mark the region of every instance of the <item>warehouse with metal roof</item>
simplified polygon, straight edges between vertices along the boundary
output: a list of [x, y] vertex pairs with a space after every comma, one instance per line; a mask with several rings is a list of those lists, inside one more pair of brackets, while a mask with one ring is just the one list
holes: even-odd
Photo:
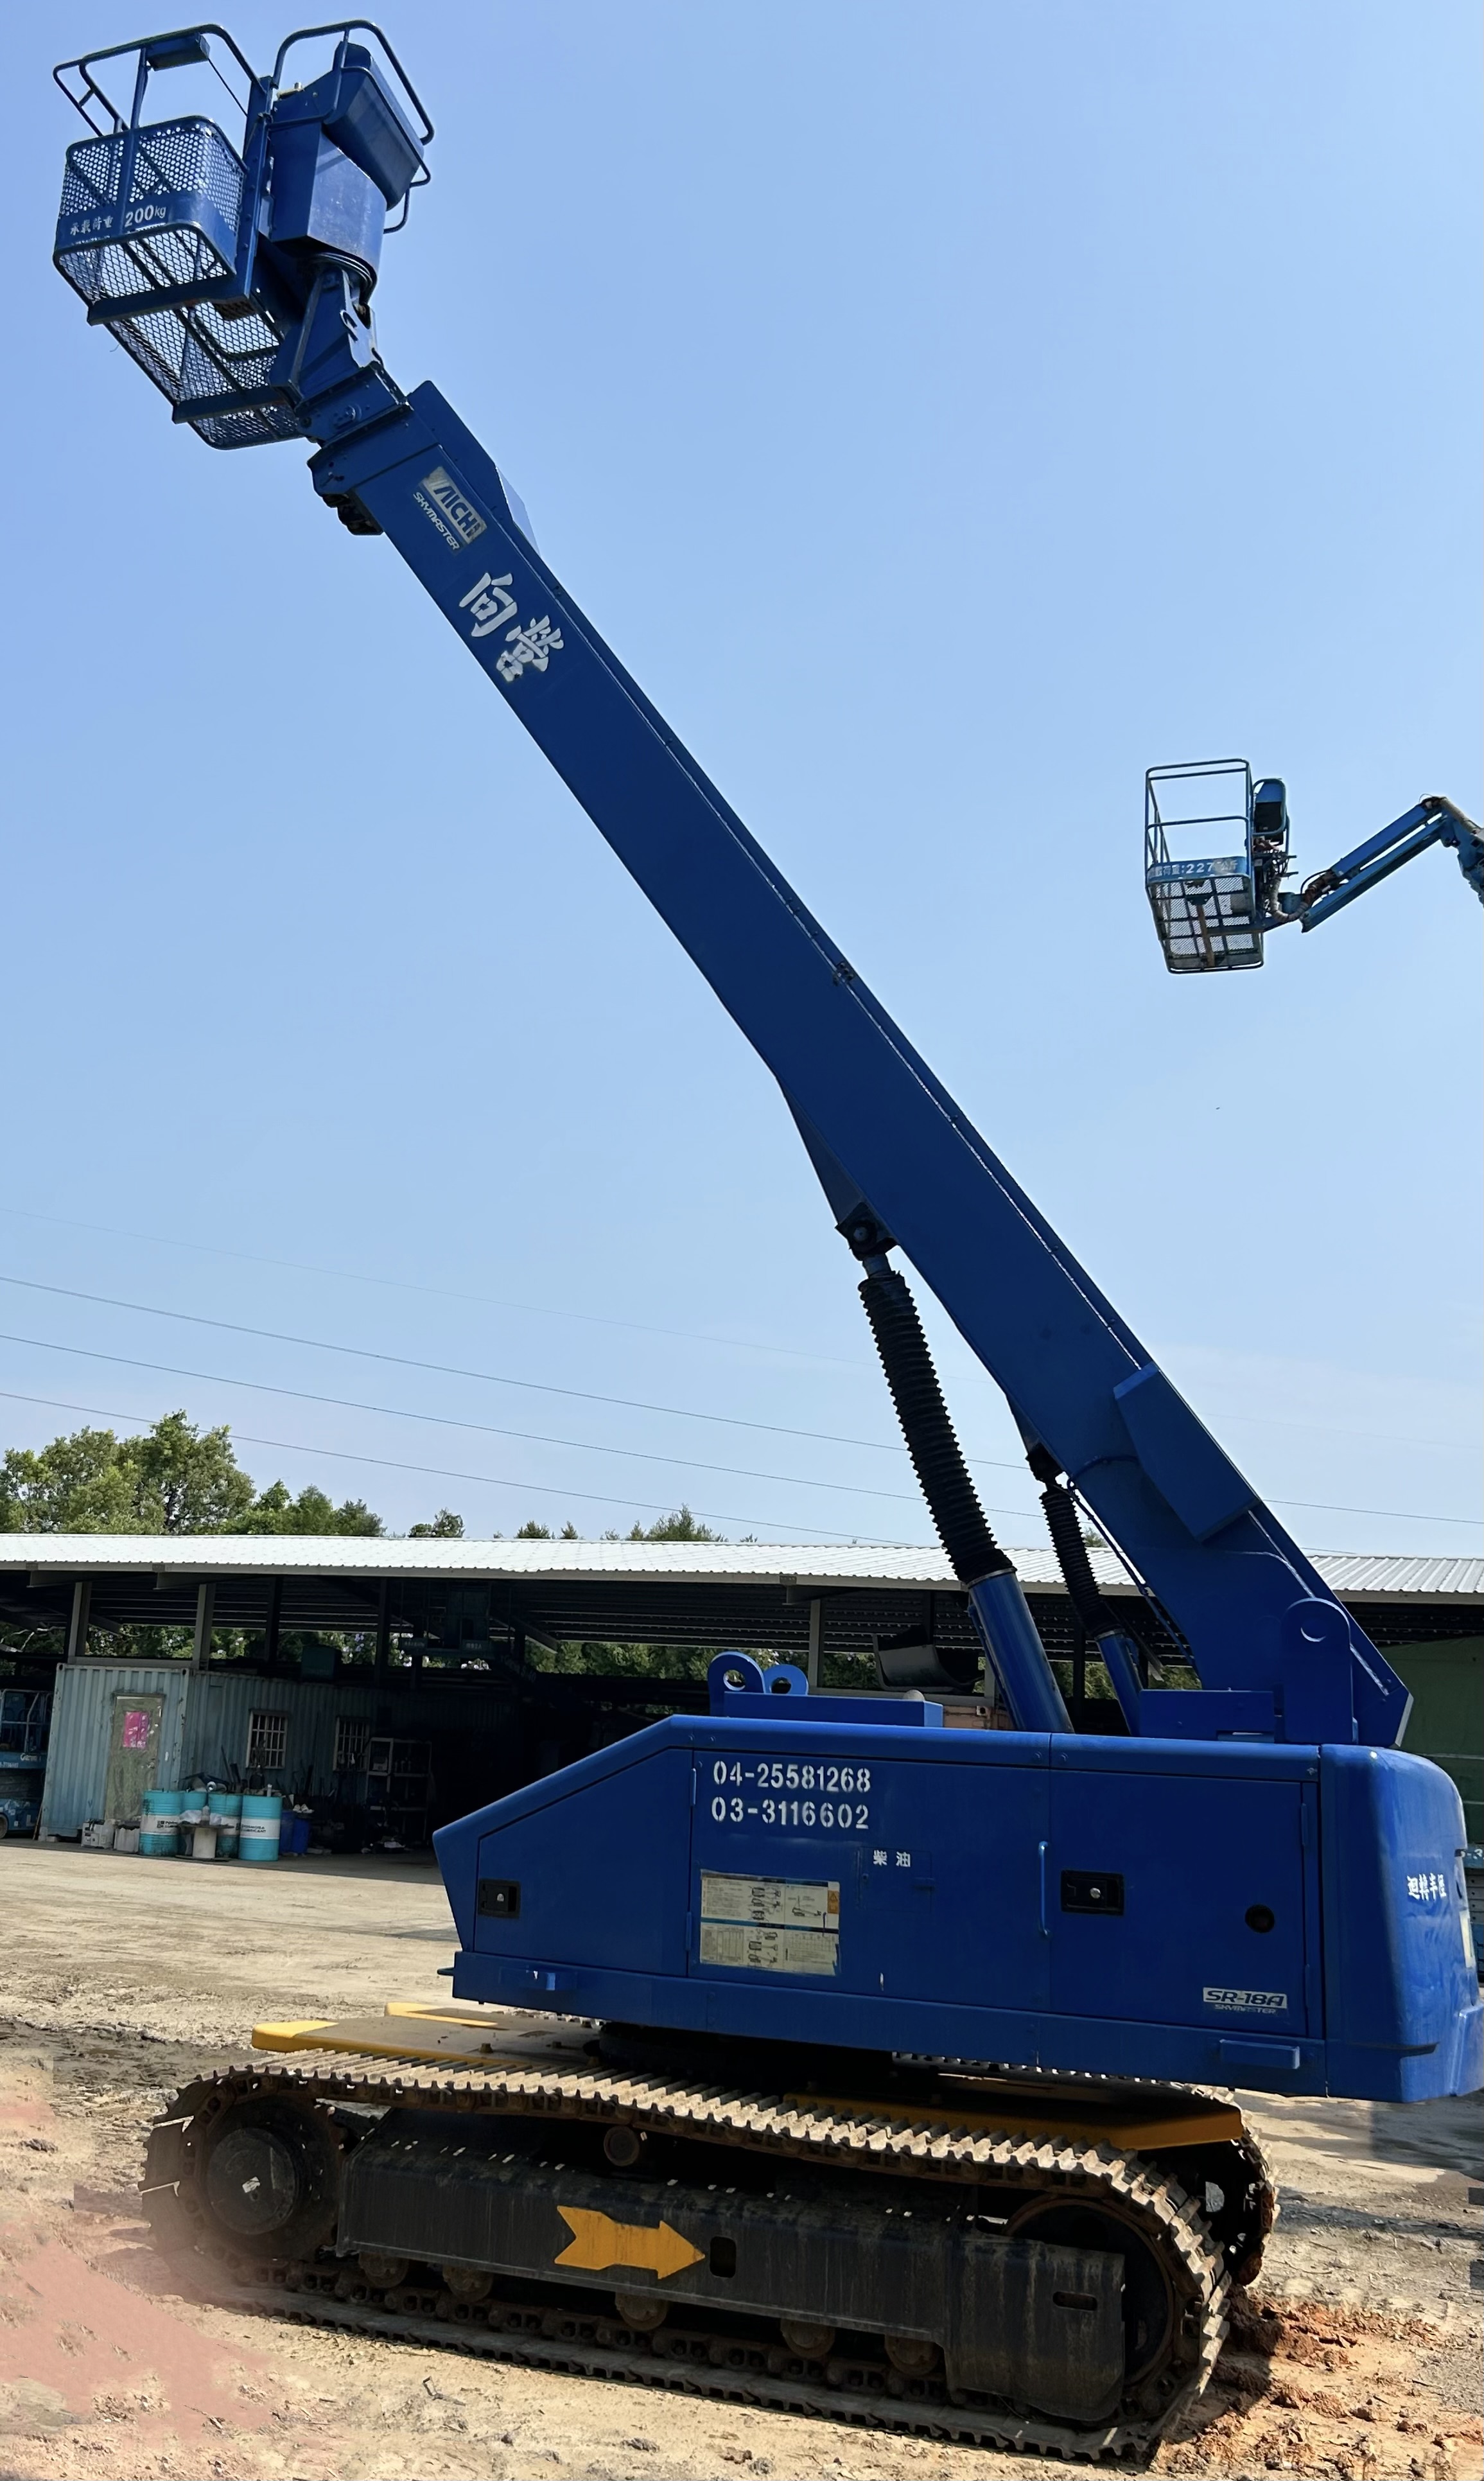
[[[138, 1792], [150, 1765], [156, 1781], [259, 1779], [317, 1806], [325, 1827], [418, 1843], [439, 1823], [671, 1711], [703, 1707], [705, 1660], [718, 1648], [747, 1648], [797, 1661], [815, 1682], [869, 1693], [925, 1660], [970, 1681], [976, 1649], [963, 1592], [940, 1550], [853, 1544], [806, 1549], [751, 1542], [17, 1535], [0, 1576], [0, 1658], [10, 1677], [56, 1693], [40, 1831], [66, 1837]], [[1465, 1794], [1472, 1841], [1484, 1841], [1483, 1558], [1341, 1554], [1316, 1557], [1322, 1576], [1406, 1679], [1417, 1702], [1407, 1742], [1445, 1763]], [[1122, 1720], [1084, 1644], [1049, 1547], [1012, 1554], [1044, 1642], [1058, 1662], [1077, 1728], [1117, 1732]], [[1092, 1551], [1096, 1580], [1155, 1664], [1181, 1653], [1109, 1549]], [[990, 1725], [1005, 1720], [976, 1683], [948, 1699], [953, 1721]], [[123, 1733], [138, 1737], [147, 1721], [143, 1763], [124, 1764]]]

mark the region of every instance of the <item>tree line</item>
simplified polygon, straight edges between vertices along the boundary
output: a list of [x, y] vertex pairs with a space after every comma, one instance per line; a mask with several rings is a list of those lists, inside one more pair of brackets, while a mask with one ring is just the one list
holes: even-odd
[[[313, 1483], [294, 1495], [280, 1478], [260, 1490], [237, 1459], [228, 1423], [202, 1430], [181, 1410], [165, 1415], [140, 1435], [120, 1439], [112, 1429], [84, 1427], [37, 1449], [12, 1448], [0, 1459], [0, 1531], [43, 1533], [359, 1535], [386, 1538], [388, 1528], [362, 1499], [334, 1500]], [[635, 1540], [711, 1540], [719, 1538], [683, 1504], [646, 1528], [636, 1523], [627, 1538]], [[408, 1528], [407, 1538], [462, 1538], [463, 1517], [445, 1507]], [[581, 1539], [570, 1520], [557, 1529], [531, 1519], [517, 1528], [515, 1539]], [[611, 1530], [604, 1540], [624, 1538]]]

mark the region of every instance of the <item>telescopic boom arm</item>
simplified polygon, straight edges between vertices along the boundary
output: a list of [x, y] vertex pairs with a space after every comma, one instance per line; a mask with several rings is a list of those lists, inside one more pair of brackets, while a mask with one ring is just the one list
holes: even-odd
[[1330, 867], [1308, 879], [1295, 897], [1279, 900], [1279, 912], [1271, 927], [1295, 918], [1304, 931], [1313, 929], [1430, 847], [1438, 843], [1455, 850], [1463, 877], [1484, 902], [1484, 836], [1450, 799], [1431, 795]]

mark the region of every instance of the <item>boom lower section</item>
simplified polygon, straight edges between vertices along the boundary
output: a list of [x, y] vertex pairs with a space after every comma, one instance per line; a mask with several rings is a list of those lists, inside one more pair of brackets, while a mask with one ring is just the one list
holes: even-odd
[[[422, 385], [401, 408], [334, 439], [310, 463], [316, 487], [353, 526], [386, 535], [696, 964], [781, 1086], [842, 1226], [861, 1204], [915, 1265], [1006, 1396], [1027, 1435], [1040, 1440], [1185, 1636], [1212, 1711], [1169, 1713], [1168, 1734], [1200, 1737], [1240, 1728], [1300, 1742], [1316, 1737], [1395, 1743], [1410, 1703], [1404, 1686], [990, 1148], [534, 549], [493, 461], [434, 387]], [[1251, 1700], [1239, 1717], [1223, 1693]]]

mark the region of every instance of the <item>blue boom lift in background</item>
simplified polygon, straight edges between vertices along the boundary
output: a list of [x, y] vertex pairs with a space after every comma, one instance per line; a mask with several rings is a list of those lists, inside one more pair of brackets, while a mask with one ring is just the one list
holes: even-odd
[[[1484, 835], [1446, 797], [1430, 795], [1331, 866], [1306, 879], [1295, 894], [1281, 885], [1291, 871], [1287, 786], [1277, 777], [1255, 782], [1246, 761], [1219, 760], [1153, 768], [1145, 775], [1145, 885], [1167, 967], [1175, 975], [1242, 970], [1262, 966], [1265, 934], [1297, 922], [1303, 931], [1314, 929], [1434, 844], [1453, 849], [1465, 880], [1484, 902]], [[1199, 828], [1197, 843], [1210, 847], [1214, 829], [1239, 849], [1219, 855], [1172, 856], [1169, 838], [1185, 843]]]
[[[57, 74], [91, 124], [67, 156], [56, 263], [198, 436], [217, 448], [307, 439], [314, 488], [354, 536], [386, 535], [659, 910], [776, 1078], [848, 1248], [905, 1438], [1014, 1729], [949, 1731], [925, 1664], [908, 1695], [817, 1696], [794, 1668], [718, 1656], [708, 1717], [671, 1717], [444, 1829], [436, 1842], [459, 1940], [452, 2004], [351, 2024], [259, 2027], [263, 2063], [188, 2087], [152, 2134], [147, 2182], [155, 2214], [327, 2322], [436, 2337], [453, 2318], [486, 2351], [832, 2410], [853, 2390], [880, 2421], [1061, 2452], [1147, 2450], [1211, 2373], [1232, 2285], [1251, 2282], [1274, 2204], [1259, 2154], [1222, 2084], [1404, 2101], [1471, 2091], [1481, 2080], [1481, 2019], [1466, 1904], [1459, 1795], [1439, 1769], [1402, 1753], [1405, 1686], [1011, 1177], [553, 575], [496, 464], [432, 385], [404, 393], [380, 356], [370, 309], [382, 242], [424, 179], [430, 122], [379, 31], [356, 19], [291, 37], [265, 77], [213, 26], [74, 61]], [[1012, 1405], [1077, 1613], [1106, 1662], [1128, 1730], [1118, 1738], [1075, 1736], [1012, 1564], [990, 1531], [960, 1453], [897, 1252], [918, 1268]], [[1118, 1550], [1200, 1684], [1159, 1687], [1094, 1586], [1080, 1527], [1085, 1510]], [[158, 73], [195, 67], [235, 85], [242, 121], [145, 116]], [[284, 82], [291, 52], [314, 42], [307, 83]]]

